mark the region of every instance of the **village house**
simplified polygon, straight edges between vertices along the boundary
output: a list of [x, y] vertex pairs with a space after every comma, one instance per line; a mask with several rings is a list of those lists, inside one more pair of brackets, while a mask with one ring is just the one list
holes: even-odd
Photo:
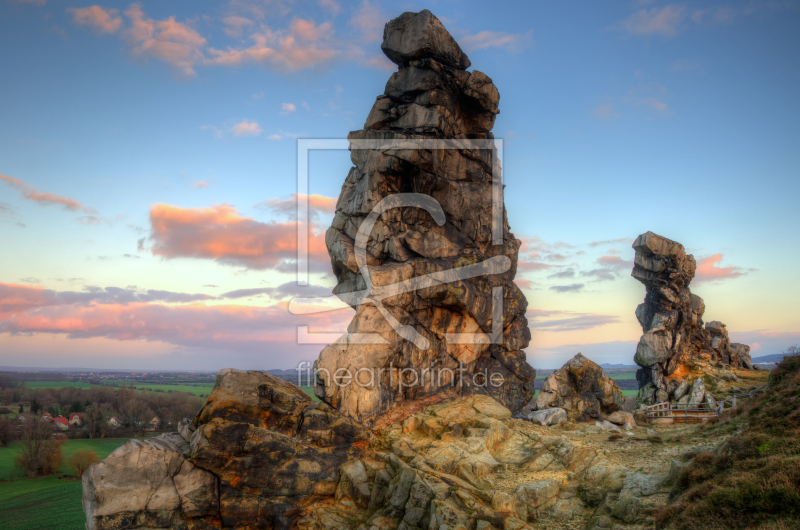
[[149, 422], [146, 430], [150, 431], [154, 431], [157, 430], [161, 423], [161, 421], [159, 417], [158, 416], [154, 416]]
[[78, 426], [82, 425], [82, 419], [83, 413], [70, 413], [69, 420], [70, 425], [73, 425]]
[[53, 423], [57, 428], [61, 430], [65, 430], [69, 429], [70, 423], [69, 421], [66, 417], [60, 416], [53, 418]]

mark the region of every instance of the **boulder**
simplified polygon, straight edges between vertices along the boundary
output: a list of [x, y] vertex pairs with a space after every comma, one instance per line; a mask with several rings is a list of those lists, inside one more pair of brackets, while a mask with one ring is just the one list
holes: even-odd
[[183, 524], [190, 520], [211, 525], [218, 521], [219, 501], [217, 476], [197, 466], [184, 457], [190, 446], [178, 433], [162, 434], [149, 440], [130, 440], [117, 449], [103, 461], [91, 465], [82, 475], [83, 501], [87, 530], [115, 530], [126, 527], [126, 521], [138, 521], [141, 525], [154, 527]]
[[569, 418], [584, 421], [600, 418], [604, 419], [614, 412], [621, 411], [626, 399], [615, 382], [603, 373], [602, 368], [579, 353], [546, 379], [534, 404], [535, 410], [545, 410], [549, 408], [562, 408], [566, 410]]
[[552, 426], [564, 422], [568, 420], [567, 412], [561, 408], [551, 408], [549, 409], [539, 410], [532, 412], [527, 415], [527, 418], [537, 424], [544, 426]]
[[426, 10], [405, 14], [386, 24], [382, 49], [398, 66], [371, 110], [362, 129], [350, 133], [352, 167], [345, 179], [325, 241], [337, 281], [334, 293], [356, 310], [346, 335], [323, 349], [315, 365], [314, 391], [322, 401], [355, 420], [371, 427], [399, 421], [428, 404], [470, 394], [488, 394], [515, 413], [534, 396], [535, 371], [525, 360], [530, 334], [525, 315], [528, 300], [514, 282], [520, 241], [514, 237], [502, 208], [495, 208], [494, 199], [501, 193], [499, 160], [490, 148], [494, 138], [491, 131], [499, 109], [499, 92], [489, 76], [476, 70], [468, 72], [469, 60], [435, 16]]
[[601, 429], [606, 432], [615, 432], [619, 433], [622, 432], [619, 426], [616, 425], [607, 420], [602, 421], [598, 421], [594, 424]]
[[417, 13], [407, 12], [387, 23], [384, 29], [383, 41], [381, 48], [386, 56], [393, 62], [402, 67], [408, 67], [410, 62], [426, 59], [434, 59], [449, 67], [465, 71], [470, 65], [469, 59], [436, 16], [426, 9]]
[[697, 378], [692, 382], [691, 389], [689, 396], [688, 404], [699, 404], [703, 402], [706, 392], [705, 384], [702, 378]]
[[643, 330], [633, 359], [641, 368], [636, 372], [639, 388], [638, 403], [649, 405], [666, 401], [679, 402], [689, 389], [685, 376], [695, 370], [703, 371], [708, 362], [719, 362], [735, 368], [752, 368], [748, 347], [744, 345], [731, 345], [724, 323], [716, 321], [702, 323], [706, 305], [701, 298], [691, 293], [689, 286], [695, 274], [696, 264], [694, 257], [686, 252], [681, 244], [649, 231], [637, 237], [633, 245], [635, 252], [632, 276], [644, 284], [646, 288], [645, 301], [637, 307], [635, 314]]
[[636, 422], [632, 413], [621, 410], [612, 413], [608, 415], [608, 421], [618, 425], [623, 425], [628, 424], [631, 426], [635, 426]]

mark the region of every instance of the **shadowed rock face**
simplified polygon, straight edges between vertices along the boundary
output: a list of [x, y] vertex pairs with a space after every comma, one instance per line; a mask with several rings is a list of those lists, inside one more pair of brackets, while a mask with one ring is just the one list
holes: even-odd
[[566, 410], [569, 418], [581, 421], [589, 421], [595, 419], [606, 419], [612, 414], [622, 409], [626, 398], [615, 382], [604, 374], [601, 367], [579, 353], [562, 367], [546, 379], [532, 409], [537, 410], [544, 410], [556, 407]]
[[[346, 336], [323, 350], [316, 364], [315, 392], [322, 400], [352, 418], [371, 424], [400, 404], [441, 394], [442, 399], [469, 393], [488, 393], [514, 411], [532, 398], [535, 372], [526, 362], [523, 350], [529, 344], [530, 334], [525, 316], [527, 300], [513, 282], [520, 243], [510, 231], [504, 210], [493, 211], [493, 193], [501, 196], [499, 163], [491, 148], [491, 129], [498, 111], [499, 93], [489, 77], [478, 71], [466, 72], [470, 61], [434, 15], [427, 11], [404, 14], [386, 25], [382, 49], [399, 67], [386, 84], [384, 94], [378, 97], [362, 130], [350, 133], [352, 167], [343, 185], [333, 222], [325, 237], [337, 283], [334, 292], [357, 309], [348, 332], [378, 335], [380, 344], [362, 342]], [[361, 304], [367, 284], [357, 258], [359, 230], [370, 214], [384, 199], [412, 193], [416, 205], [388, 209], [379, 214], [372, 229], [363, 228], [368, 239], [363, 259], [375, 290], [384, 289], [381, 308], [368, 301]], [[460, 344], [452, 334], [476, 334], [489, 337], [495, 321], [492, 296], [498, 287], [502, 302], [499, 340]], [[415, 279], [470, 267], [485, 267], [479, 274], [456, 281], [435, 280], [416, 290]], [[488, 149], [462, 142], [456, 150], [421, 144], [405, 140], [439, 140], [481, 140]], [[381, 310], [423, 339], [421, 344], [400, 336]], [[337, 373], [359, 378], [344, 386], [333, 381]], [[492, 227], [495, 216], [499, 223], [499, 243], [494, 245]], [[392, 145], [361, 145], [358, 141], [392, 141]]]
[[131, 440], [112, 453], [108, 458], [90, 467], [83, 476], [83, 504], [89, 530], [114, 530], [145, 528], [289, 528], [300, 516], [302, 506], [319, 499], [332, 498], [339, 482], [339, 469], [345, 462], [362, 454], [372, 433], [325, 405], [315, 403], [298, 387], [265, 373], [226, 369], [219, 373], [215, 387], [203, 408], [193, 422], [181, 424], [180, 433], [165, 434], [146, 441]]
[[690, 292], [689, 285], [695, 275], [696, 265], [693, 255], [686, 255], [683, 245], [650, 232], [638, 236], [633, 246], [636, 252], [632, 276], [647, 286], [645, 301], [636, 308], [636, 315], [644, 332], [638, 344], [634, 360], [642, 368], [636, 373], [640, 389], [639, 402], [647, 404], [678, 400], [686, 394], [688, 382], [683, 380], [694, 365], [702, 365], [709, 361], [725, 364], [735, 368], [753, 368], [747, 345], [730, 343], [725, 325], [719, 322], [710, 322], [704, 327], [702, 318], [705, 311], [704, 300]]

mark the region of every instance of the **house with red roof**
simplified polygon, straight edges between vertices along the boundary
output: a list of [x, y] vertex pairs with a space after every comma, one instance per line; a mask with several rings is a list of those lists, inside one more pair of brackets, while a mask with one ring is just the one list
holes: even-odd
[[62, 416], [59, 416], [52, 419], [55, 426], [61, 430], [65, 430], [69, 429], [70, 424], [68, 419], [67, 418]]
[[82, 424], [82, 419], [83, 413], [70, 413], [69, 420], [70, 425], [73, 425], [78, 426]]

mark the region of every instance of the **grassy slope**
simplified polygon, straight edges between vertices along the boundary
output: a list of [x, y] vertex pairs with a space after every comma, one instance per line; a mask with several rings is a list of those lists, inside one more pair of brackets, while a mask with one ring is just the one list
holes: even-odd
[[762, 529], [780, 530], [800, 527], [800, 356], [787, 357], [772, 373], [782, 378], [758, 398], [725, 414], [721, 420], [707, 428], [732, 435], [722, 451], [701, 454], [682, 473], [671, 495], [673, 502], [658, 513], [658, 518], [663, 527], [676, 528], [683, 530]]
[[[6, 480], [10, 477], [14, 477], [14, 481], [0, 483], [0, 528], [20, 530], [59, 529], [80, 530], [84, 528], [85, 520], [81, 504], [81, 482], [74, 478], [58, 478], [54, 476], [30, 480], [22, 477], [18, 470], [14, 469], [13, 458], [20, 450], [20, 443], [13, 443], [7, 448], [0, 448], [0, 479]], [[68, 440], [63, 444], [64, 462], [60, 471], [65, 474], [74, 473], [65, 462], [77, 450], [91, 450], [96, 452], [99, 459], [103, 459], [128, 439], [100, 439], [98, 440]]]

